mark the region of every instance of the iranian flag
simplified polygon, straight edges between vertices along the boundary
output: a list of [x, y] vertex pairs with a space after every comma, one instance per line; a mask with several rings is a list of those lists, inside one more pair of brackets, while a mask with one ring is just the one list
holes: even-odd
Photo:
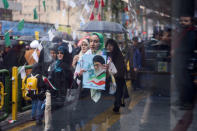
[[105, 82], [106, 78], [106, 72], [103, 72], [103, 73], [95, 77], [89, 79], [91, 80], [88, 82], [93, 83], [96, 85], [99, 86], [105, 85], [106, 81]]

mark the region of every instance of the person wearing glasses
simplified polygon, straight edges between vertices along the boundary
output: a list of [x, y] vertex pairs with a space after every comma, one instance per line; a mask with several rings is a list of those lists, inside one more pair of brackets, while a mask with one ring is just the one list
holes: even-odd
[[66, 116], [63, 115], [65, 115], [64, 111], [64, 104], [66, 96], [67, 90], [71, 85], [73, 76], [71, 64], [72, 62], [72, 58], [71, 56], [64, 46], [59, 46], [57, 49], [57, 61], [56, 59], [54, 68], [51, 73], [51, 77], [50, 75], [49, 78], [50, 81], [56, 89], [57, 90], [51, 90], [51, 98], [52, 116], [52, 125], [53, 129], [57, 130], [65, 127], [65, 125], [64, 124], [60, 125], [57, 124], [57, 121], [65, 121]]

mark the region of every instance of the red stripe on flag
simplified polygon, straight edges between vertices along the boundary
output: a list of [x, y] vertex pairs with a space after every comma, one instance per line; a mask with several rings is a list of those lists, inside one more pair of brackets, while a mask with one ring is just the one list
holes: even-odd
[[89, 81], [99, 86], [102, 85], [106, 84], [105, 83], [105, 81], [99, 81], [98, 83], [93, 80], [91, 81]]

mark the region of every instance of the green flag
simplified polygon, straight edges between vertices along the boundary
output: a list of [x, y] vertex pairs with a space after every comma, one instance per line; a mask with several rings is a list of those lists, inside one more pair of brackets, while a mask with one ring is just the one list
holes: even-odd
[[45, 13], [46, 11], [46, 4], [45, 0], [43, 0], [43, 5]]
[[10, 46], [11, 43], [10, 40], [9, 32], [6, 32], [4, 36], [5, 37], [5, 41], [6, 47]]
[[8, 1], [6, 0], [2, 0], [2, 4], [3, 3], [5, 9], [8, 9], [9, 5]]
[[23, 19], [18, 23], [17, 27], [20, 32], [24, 27], [24, 19]]
[[34, 19], [38, 19], [38, 15], [35, 7], [33, 11], [34, 13]]

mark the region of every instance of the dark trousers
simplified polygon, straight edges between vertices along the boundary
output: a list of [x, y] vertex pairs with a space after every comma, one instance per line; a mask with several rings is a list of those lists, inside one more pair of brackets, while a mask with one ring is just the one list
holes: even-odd
[[115, 78], [117, 86], [115, 95], [115, 99], [114, 106], [118, 107], [122, 106], [120, 105], [123, 104], [124, 98], [128, 98], [129, 97], [128, 92], [126, 85], [126, 83], [124, 79], [125, 78]]
[[174, 78], [175, 82], [175, 86], [178, 92], [178, 96], [181, 103], [184, 104], [184, 103], [188, 104], [192, 104], [194, 100], [194, 96], [195, 92], [194, 85], [191, 75], [188, 69], [189, 61], [188, 61], [190, 57], [186, 55], [182, 54], [183, 55], [175, 55], [173, 61], [173, 66], [172, 64]]

